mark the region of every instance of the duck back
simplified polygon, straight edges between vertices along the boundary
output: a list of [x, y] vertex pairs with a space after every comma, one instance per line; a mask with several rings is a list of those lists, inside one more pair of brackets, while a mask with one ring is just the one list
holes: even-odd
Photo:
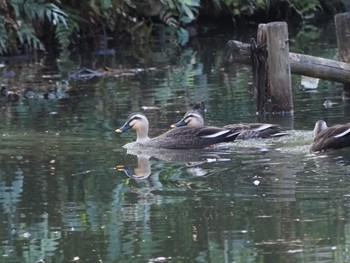
[[230, 131], [236, 132], [240, 132], [240, 134], [237, 139], [241, 139], [243, 140], [257, 138], [266, 138], [277, 137], [287, 135], [287, 133], [285, 133], [281, 132], [280, 126], [275, 124], [263, 123], [241, 123], [237, 124], [230, 124], [223, 127], [232, 130]]
[[214, 144], [226, 142], [231, 142], [235, 140], [240, 133], [229, 131], [231, 130], [216, 127], [208, 126], [192, 127], [185, 126], [172, 129], [161, 135], [152, 139], [143, 145], [145, 146], [158, 148], [173, 149], [202, 149]]

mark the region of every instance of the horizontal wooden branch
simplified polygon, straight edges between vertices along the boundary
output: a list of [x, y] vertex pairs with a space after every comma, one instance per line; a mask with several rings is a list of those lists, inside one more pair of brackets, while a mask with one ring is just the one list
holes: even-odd
[[[307, 55], [289, 52], [289, 56], [291, 68], [291, 73], [332, 81], [344, 83], [350, 83], [350, 64], [348, 63]], [[232, 40], [227, 43], [227, 54], [229, 61], [233, 62], [234, 61], [241, 63], [250, 65], [251, 61], [250, 54], [250, 44], [246, 44], [235, 40]]]

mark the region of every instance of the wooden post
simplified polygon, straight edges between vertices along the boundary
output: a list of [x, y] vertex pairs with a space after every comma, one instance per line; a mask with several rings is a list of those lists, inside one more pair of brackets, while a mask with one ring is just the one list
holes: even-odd
[[257, 110], [259, 114], [267, 114], [293, 115], [293, 108], [290, 65], [289, 54], [288, 31], [286, 22], [274, 22], [267, 24], [262, 24], [258, 26], [257, 43], [256, 48], [254, 48], [254, 43], [252, 43], [252, 61], [254, 80], [256, 87]]
[[252, 38], [251, 43], [251, 61], [253, 74], [254, 92], [254, 96], [256, 101], [257, 109], [257, 113], [260, 115], [271, 114], [269, 85], [268, 86], [267, 79], [268, 73], [267, 60], [266, 37], [266, 24], [259, 24], [258, 28], [257, 37], [257, 44]]
[[268, 80], [270, 87], [272, 112], [283, 114], [289, 114], [293, 115], [293, 102], [292, 97], [291, 74], [289, 58], [289, 44], [287, 23], [283, 22], [273, 22], [266, 25], [267, 44], [268, 60]]
[[[348, 12], [346, 13], [342, 13], [335, 15], [335, 21], [337, 40], [340, 61], [350, 63], [350, 13]], [[344, 83], [343, 90], [343, 99], [345, 99], [350, 100], [350, 82], [346, 82], [348, 83]]]

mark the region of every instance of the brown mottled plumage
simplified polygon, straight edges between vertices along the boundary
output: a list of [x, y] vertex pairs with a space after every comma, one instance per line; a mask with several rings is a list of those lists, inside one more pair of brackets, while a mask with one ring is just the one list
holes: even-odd
[[[240, 124], [232, 124], [224, 126], [223, 128], [231, 130], [233, 132], [239, 132], [240, 134], [236, 139], [241, 139], [246, 140], [244, 139], [259, 138], [267, 138], [283, 136], [288, 134], [280, 131], [280, 127], [278, 125], [265, 123], [242, 123]], [[186, 126], [193, 127], [204, 126], [204, 120], [201, 114], [196, 110], [189, 110], [184, 116], [181, 120], [171, 126], [172, 127], [179, 127]]]
[[116, 130], [117, 134], [128, 130], [132, 128], [136, 130], [137, 138], [136, 143], [141, 146], [157, 148], [172, 149], [198, 149], [205, 148], [211, 145], [224, 142], [234, 141], [239, 134], [226, 129], [210, 126], [188, 127], [183, 127], [176, 129], [172, 129], [154, 138], [149, 138], [148, 135], [149, 123], [147, 117], [141, 113], [133, 113], [128, 118], [125, 124], [120, 128]]
[[315, 152], [327, 150], [332, 149], [338, 149], [348, 147], [350, 147], [350, 123], [344, 124], [338, 124], [330, 127], [329, 128], [324, 120], [320, 120], [316, 122], [314, 130], [314, 140], [312, 144], [310, 149]]

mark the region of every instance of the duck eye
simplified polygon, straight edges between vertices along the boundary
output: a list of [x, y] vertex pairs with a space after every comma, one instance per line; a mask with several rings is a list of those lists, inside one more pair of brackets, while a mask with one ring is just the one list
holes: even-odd
[[134, 120], [138, 120], [142, 118], [138, 116], [134, 116], [131, 120], [131, 121]]

